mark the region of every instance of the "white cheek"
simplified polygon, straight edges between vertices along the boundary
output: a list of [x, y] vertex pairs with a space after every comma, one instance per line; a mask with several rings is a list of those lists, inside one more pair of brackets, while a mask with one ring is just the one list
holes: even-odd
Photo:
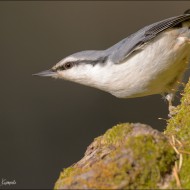
[[57, 77], [55, 78], [65, 79], [64, 74], [65, 76], [64, 71], [57, 71]]
[[87, 83], [87, 82], [89, 78], [89, 74], [92, 66], [90, 65], [81, 65], [79, 66], [75, 66], [70, 69], [62, 71], [58, 71], [58, 78], [59, 78], [72, 81], [74, 82], [83, 83], [81, 84]]

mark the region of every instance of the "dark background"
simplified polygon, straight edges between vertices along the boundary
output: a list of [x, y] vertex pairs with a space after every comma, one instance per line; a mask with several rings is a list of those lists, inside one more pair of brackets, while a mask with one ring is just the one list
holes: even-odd
[[[16, 180], [17, 184], [11, 188], [52, 188], [62, 169], [78, 161], [83, 155], [87, 146], [98, 136], [117, 123], [126, 122], [139, 122], [149, 124], [162, 132], [166, 122], [157, 118], [167, 118], [167, 104], [160, 95], [151, 96], [133, 99], [118, 99], [109, 94], [92, 88], [61, 80], [33, 77], [32, 74], [48, 69], [64, 57], [78, 51], [94, 49], [105, 49], [144, 26], [168, 17], [180, 14], [190, 7], [190, 2], [176, 1], [112, 1], [108, 2], [92, 1], [88, 2], [72, 1], [24, 1], [9, 2], [1, 1], [0, 6], [0, 84], [0, 151], [0, 184], [2, 179]], [[0, 188], [10, 188], [7, 185]]]

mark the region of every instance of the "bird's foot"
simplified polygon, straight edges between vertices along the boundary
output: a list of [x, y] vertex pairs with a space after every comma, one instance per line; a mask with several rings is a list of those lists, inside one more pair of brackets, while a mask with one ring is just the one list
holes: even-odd
[[165, 98], [168, 102], [169, 106], [168, 104], [168, 107], [169, 112], [168, 117], [172, 118], [170, 117], [173, 117], [175, 114], [176, 116], [177, 111], [175, 106], [172, 105], [172, 102], [174, 98], [174, 94], [172, 93], [168, 94], [165, 96]]
[[169, 108], [169, 112], [168, 117], [170, 118], [174, 116], [175, 114], [176, 116], [177, 111], [175, 106], [169, 105], [168, 110]]

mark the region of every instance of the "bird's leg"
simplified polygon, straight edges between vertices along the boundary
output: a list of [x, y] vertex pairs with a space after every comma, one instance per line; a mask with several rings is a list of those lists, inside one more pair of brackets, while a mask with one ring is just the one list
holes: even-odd
[[175, 108], [176, 107], [172, 105], [172, 101], [174, 100], [175, 93], [170, 93], [166, 95], [165, 98], [168, 102], [169, 104], [169, 108], [168, 106], [169, 112], [168, 116], [171, 117], [176, 114]]

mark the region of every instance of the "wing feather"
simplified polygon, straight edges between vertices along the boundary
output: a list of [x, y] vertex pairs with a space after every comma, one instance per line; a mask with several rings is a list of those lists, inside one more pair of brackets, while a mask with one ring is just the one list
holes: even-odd
[[155, 23], [145, 27], [135, 33], [124, 39], [110, 48], [109, 47], [108, 52], [114, 52], [112, 58], [112, 59], [114, 62], [115, 63], [121, 63], [127, 58], [134, 52], [137, 50], [141, 50], [143, 46], [143, 45], [147, 43], [158, 35], [158, 34], [167, 29], [178, 26], [181, 23], [185, 21], [190, 20], [190, 13], [186, 14], [185, 14], [178, 16], [169, 18]]

